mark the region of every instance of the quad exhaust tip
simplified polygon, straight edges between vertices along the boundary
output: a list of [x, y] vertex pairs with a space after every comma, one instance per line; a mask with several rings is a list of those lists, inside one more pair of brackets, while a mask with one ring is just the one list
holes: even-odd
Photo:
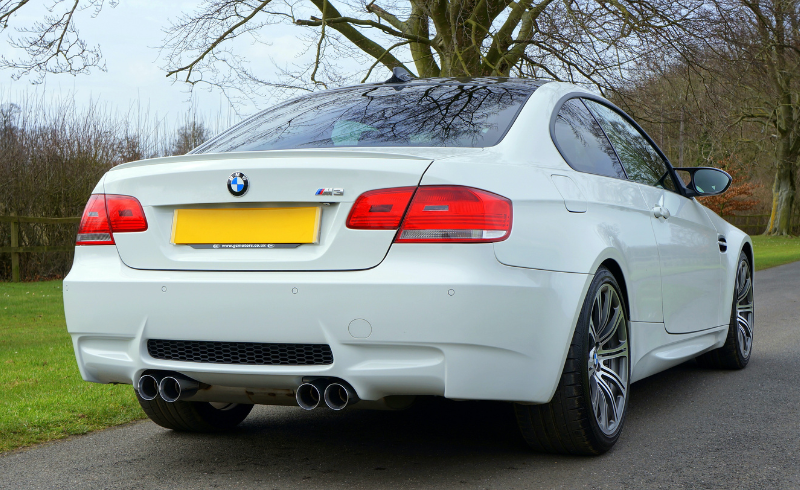
[[299, 406], [305, 410], [312, 410], [318, 407], [322, 398], [322, 392], [316, 381], [313, 383], [304, 383], [297, 388], [296, 393], [296, 399]]
[[355, 398], [355, 395], [350, 388], [340, 383], [333, 382], [327, 386], [324, 392], [324, 399], [327, 406], [331, 409], [337, 411], [342, 410], [347, 407], [349, 401]]
[[200, 383], [194, 380], [176, 375], [173, 376], [166, 376], [159, 381], [158, 390], [159, 394], [163, 400], [169, 403], [173, 403], [183, 398], [188, 397], [196, 393]]
[[137, 382], [137, 390], [141, 398], [146, 401], [150, 401], [153, 400], [159, 396], [159, 380], [155, 376], [149, 375], [142, 375]]
[[306, 410], [312, 410], [318, 407], [322, 402], [331, 409], [337, 411], [342, 410], [349, 405], [359, 400], [355, 392], [346, 382], [327, 379], [318, 379], [310, 382], [306, 382], [300, 385], [296, 391], [296, 399], [299, 406]]
[[136, 384], [136, 388], [141, 398], [146, 401], [152, 401], [160, 396], [166, 402], [173, 403], [184, 398], [190, 397], [196, 393], [200, 386], [199, 382], [178, 373], [154, 373], [141, 375]]

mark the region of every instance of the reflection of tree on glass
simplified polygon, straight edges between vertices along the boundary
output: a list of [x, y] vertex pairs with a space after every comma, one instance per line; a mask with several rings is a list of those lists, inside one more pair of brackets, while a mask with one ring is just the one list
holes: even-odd
[[671, 190], [677, 190], [669, 174], [667, 165], [656, 150], [638, 130], [620, 114], [600, 103], [586, 99], [586, 104], [592, 111], [613, 145], [630, 179], [646, 185], [662, 187]]
[[400, 86], [372, 85], [321, 92], [296, 99], [258, 114], [196, 149], [195, 153], [211, 153], [342, 146], [371, 147], [404, 146], [459, 147], [485, 147], [497, 144], [513, 121], [525, 101], [539, 85], [535, 82], [476, 85], [467, 83], [447, 82], [443, 83], [413, 83]]
[[626, 175], [614, 150], [603, 131], [595, 119], [579, 99], [575, 98], [564, 103], [559, 111], [555, 125], [555, 138], [559, 151], [570, 166], [579, 171], [625, 179]]

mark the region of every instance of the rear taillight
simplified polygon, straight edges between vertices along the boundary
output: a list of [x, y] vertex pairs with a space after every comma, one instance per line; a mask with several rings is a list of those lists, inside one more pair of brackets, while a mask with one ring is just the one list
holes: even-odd
[[107, 215], [106, 208], [105, 195], [101, 194], [96, 194], [91, 196], [84, 210], [78, 232], [77, 236], [76, 245], [103, 245], [114, 244]]
[[76, 245], [115, 245], [113, 233], [132, 232], [141, 232], [147, 230], [147, 222], [141, 205], [137, 199], [131, 196], [94, 194], [90, 198], [84, 210], [77, 236]]
[[512, 223], [512, 203], [507, 198], [475, 188], [456, 186], [422, 186], [418, 188], [408, 187], [375, 190], [361, 194], [354, 204], [347, 221], [348, 228], [361, 229], [400, 229], [394, 242], [422, 242], [475, 243], [495, 242], [505, 240], [510, 234]]
[[351, 210], [347, 220], [347, 227], [353, 229], [375, 229], [394, 230], [399, 227], [408, 204], [417, 187], [403, 187], [375, 190], [366, 192], [358, 197]]
[[454, 186], [421, 186], [414, 196], [395, 240], [397, 242], [428, 242], [477, 243], [504, 241], [510, 234], [512, 223], [512, 205], [510, 200], [502, 196], [474, 188]]
[[129, 232], [141, 232], [146, 231], [148, 227], [145, 215], [142, 207], [139, 201], [134, 197], [121, 195], [106, 195], [106, 207], [111, 227], [112, 233]]

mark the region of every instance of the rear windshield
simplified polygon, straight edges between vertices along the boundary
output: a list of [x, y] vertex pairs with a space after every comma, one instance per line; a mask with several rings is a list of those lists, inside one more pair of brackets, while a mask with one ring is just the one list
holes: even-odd
[[320, 92], [299, 98], [259, 113], [197, 148], [191, 153], [215, 153], [288, 149], [341, 147], [486, 147], [496, 145], [507, 131], [524, 103], [538, 85], [532, 83], [524, 85], [497, 84], [491, 85], [448, 84], [385, 86], [364, 86], [346, 89]]

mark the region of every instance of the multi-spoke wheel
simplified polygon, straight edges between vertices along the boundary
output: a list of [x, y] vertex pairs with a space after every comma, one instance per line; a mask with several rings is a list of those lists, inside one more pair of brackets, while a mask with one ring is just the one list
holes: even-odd
[[547, 405], [514, 405], [521, 432], [531, 447], [539, 451], [575, 454], [601, 454], [612, 447], [620, 435], [627, 409], [630, 366], [628, 335], [628, 322], [625, 305], [616, 280], [609, 270], [602, 268], [597, 271], [585, 299], [570, 347], [562, 376], [553, 399]]
[[590, 397], [594, 415], [600, 429], [605, 435], [613, 435], [620, 424], [626, 403], [629, 374], [628, 369], [628, 356], [627, 328], [624, 308], [617, 293], [610, 283], [605, 283], [598, 291], [593, 302], [589, 328], [589, 351], [588, 370], [590, 389]]
[[746, 256], [742, 256], [739, 262], [736, 281], [736, 299], [735, 312], [736, 318], [738, 347], [742, 357], [749, 360], [752, 347], [753, 335], [754, 300], [752, 278], [749, 264]]
[[752, 271], [749, 260], [746, 254], [742, 252], [739, 257], [734, 288], [729, 329], [725, 344], [721, 347], [698, 357], [698, 361], [701, 365], [714, 368], [741, 369], [747, 366], [751, 355], [753, 343], [754, 319], [754, 300]]

